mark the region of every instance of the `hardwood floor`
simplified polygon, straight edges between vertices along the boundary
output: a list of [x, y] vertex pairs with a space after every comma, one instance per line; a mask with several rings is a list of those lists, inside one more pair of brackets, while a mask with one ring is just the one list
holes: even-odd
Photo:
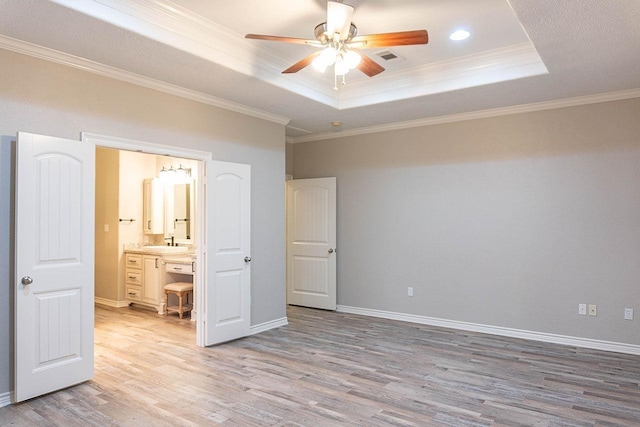
[[96, 377], [92, 381], [24, 403], [0, 409], [0, 425], [131, 426], [225, 425], [232, 426], [425, 426], [640, 426], [640, 357], [480, 334], [290, 306], [288, 316], [291, 325], [212, 348], [196, 348], [194, 324], [187, 320], [169, 319], [141, 310], [96, 307]]

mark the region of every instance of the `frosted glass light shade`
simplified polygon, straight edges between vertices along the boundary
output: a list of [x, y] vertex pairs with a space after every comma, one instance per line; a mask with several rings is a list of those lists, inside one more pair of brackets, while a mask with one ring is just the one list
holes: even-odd
[[345, 55], [344, 56], [344, 61], [347, 66], [349, 69], [353, 69], [357, 67], [361, 61], [361, 56], [355, 52], [353, 51], [347, 51]]

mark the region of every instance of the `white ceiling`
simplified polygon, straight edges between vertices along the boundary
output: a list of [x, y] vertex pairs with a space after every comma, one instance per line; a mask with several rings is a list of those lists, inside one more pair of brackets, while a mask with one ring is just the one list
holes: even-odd
[[[375, 54], [385, 49], [370, 49], [363, 51], [387, 70], [372, 79], [355, 70], [347, 74], [347, 84], [334, 92], [331, 72], [321, 75], [310, 66], [295, 75], [279, 73], [315, 49], [309, 46], [245, 39], [246, 32], [313, 39], [313, 28], [325, 20], [326, 0], [58, 0], [0, 0], [0, 47], [22, 52], [286, 124], [288, 139], [293, 142], [329, 137], [410, 123], [476, 115], [489, 110], [502, 111], [507, 107], [569, 99], [614, 99], [640, 95], [640, 0], [346, 0], [356, 8], [353, 20], [361, 34], [423, 29], [429, 30], [429, 45], [388, 48], [403, 59], [386, 62]], [[462, 43], [449, 40], [449, 34], [460, 27], [471, 31], [471, 37]], [[343, 122], [340, 128], [331, 127], [333, 121]]]

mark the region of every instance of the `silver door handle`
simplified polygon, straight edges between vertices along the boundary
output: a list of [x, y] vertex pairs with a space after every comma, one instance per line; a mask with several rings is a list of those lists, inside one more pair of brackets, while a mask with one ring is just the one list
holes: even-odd
[[33, 283], [33, 279], [29, 276], [24, 276], [21, 280], [22, 285], [27, 286]]
[[331, 247], [328, 251], [329, 254], [334, 253], [334, 249], [331, 249]]
[[251, 258], [247, 256], [247, 257], [244, 258], [244, 262], [247, 263], [251, 262]]

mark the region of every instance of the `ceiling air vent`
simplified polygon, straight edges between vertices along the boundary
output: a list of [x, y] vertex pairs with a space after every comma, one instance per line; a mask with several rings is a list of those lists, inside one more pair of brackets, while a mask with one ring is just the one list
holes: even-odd
[[388, 50], [384, 50], [386, 51], [377, 52], [376, 55], [377, 55], [386, 61], [390, 61], [394, 60], [395, 61], [403, 59], [403, 58]]

